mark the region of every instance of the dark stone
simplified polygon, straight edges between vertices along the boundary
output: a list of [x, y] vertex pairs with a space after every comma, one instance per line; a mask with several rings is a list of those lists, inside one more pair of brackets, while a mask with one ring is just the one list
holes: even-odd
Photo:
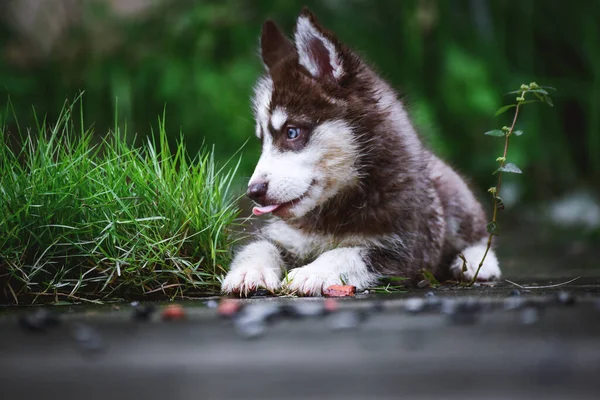
[[137, 302], [130, 303], [133, 307], [133, 319], [140, 321], [145, 321], [149, 320], [156, 310], [155, 306], [151, 304], [147, 305], [141, 304]]
[[570, 306], [576, 304], [576, 297], [574, 296], [569, 292], [565, 291], [562, 291], [557, 294], [557, 299], [560, 304]]
[[32, 331], [44, 331], [52, 327], [59, 325], [60, 321], [58, 315], [52, 312], [45, 309], [39, 309], [33, 312], [19, 316], [19, 322], [21, 326], [25, 329]]
[[264, 289], [258, 289], [251, 293], [252, 294], [248, 297], [266, 297], [270, 295], [271, 294], [268, 290]]

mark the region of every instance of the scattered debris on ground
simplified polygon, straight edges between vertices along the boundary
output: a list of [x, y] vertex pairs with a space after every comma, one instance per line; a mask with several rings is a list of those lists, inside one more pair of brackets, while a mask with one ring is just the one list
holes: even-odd
[[332, 285], [323, 290], [323, 296], [328, 297], [348, 297], [355, 296], [356, 292], [356, 287], [349, 285]]
[[165, 320], [180, 320], [185, 319], [186, 315], [184, 308], [180, 305], [176, 304], [171, 304], [164, 308], [162, 312], [162, 319]]

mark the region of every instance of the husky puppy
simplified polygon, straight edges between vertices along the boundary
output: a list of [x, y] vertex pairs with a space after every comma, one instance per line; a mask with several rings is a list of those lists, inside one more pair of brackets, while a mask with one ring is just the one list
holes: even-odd
[[[229, 272], [222, 283], [222, 292], [244, 294], [259, 288], [273, 291], [283, 288], [301, 295], [318, 296], [327, 286], [344, 283], [362, 289], [369, 287], [385, 276], [401, 276], [416, 281], [425, 269], [440, 279], [472, 279], [486, 249], [486, 218], [481, 206], [462, 178], [451, 168], [424, 147], [403, 105], [392, 88], [352, 51], [319, 24], [310, 11], [304, 9], [297, 20], [294, 41], [289, 40], [270, 19], [263, 24], [260, 46], [266, 73], [256, 84], [253, 104], [256, 122], [256, 135], [262, 143], [262, 153], [248, 186], [248, 196], [258, 204], [253, 210], [254, 215], [270, 214], [275, 217], [259, 232], [256, 239], [235, 255]], [[478, 276], [482, 280], [498, 279], [501, 275], [496, 255], [490, 249]]]

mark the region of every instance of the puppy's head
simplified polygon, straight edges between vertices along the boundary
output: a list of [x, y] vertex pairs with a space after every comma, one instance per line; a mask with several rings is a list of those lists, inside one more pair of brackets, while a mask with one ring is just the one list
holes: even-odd
[[261, 156], [249, 183], [248, 195], [259, 205], [253, 209], [256, 215], [272, 213], [282, 218], [299, 218], [327, 201], [340, 192], [358, 182], [358, 174], [356, 163], [358, 148], [356, 133], [352, 123], [356, 116], [352, 116], [348, 101], [352, 94], [345, 83], [356, 73], [358, 59], [331, 34], [321, 27], [311, 13], [305, 9], [298, 18], [293, 42], [287, 38], [270, 19], [264, 24], [261, 37], [261, 54], [267, 73], [257, 82], [253, 101], [256, 124], [256, 133], [262, 144]]

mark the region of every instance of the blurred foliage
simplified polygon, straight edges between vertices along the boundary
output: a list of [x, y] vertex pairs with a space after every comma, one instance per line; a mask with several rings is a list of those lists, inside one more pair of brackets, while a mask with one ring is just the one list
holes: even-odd
[[[28, 115], [32, 104], [51, 119], [57, 104], [84, 88], [87, 119], [96, 121], [96, 133], [106, 130], [112, 125], [115, 99], [119, 99], [119, 118], [130, 123], [127, 131], [145, 133], [166, 104], [170, 126], [180, 125], [191, 153], [203, 143], [215, 144], [216, 154], [225, 161], [254, 133], [249, 98], [254, 81], [263, 69], [257, 53], [261, 23], [270, 16], [290, 33], [302, 5], [308, 5], [326, 27], [361, 54], [402, 93], [420, 131], [434, 150], [470, 177], [481, 190], [488, 187], [493, 158], [503, 150], [482, 135], [490, 127], [509, 123], [493, 116], [498, 107], [514, 101], [513, 95], [504, 98], [506, 91], [522, 82], [537, 81], [558, 87], [554, 109], [535, 105], [526, 110], [517, 128], [527, 132], [510, 158], [527, 173], [514, 184], [523, 184], [524, 194], [533, 199], [583, 185], [593, 186], [600, 178], [600, 47], [597, 25], [600, 18], [600, 1], [563, 2], [556, 0], [474, 0], [455, 1], [407, 0], [290, 1], [286, 2], [230, 0], [213, 1], [171, 0], [156, 1], [154, 7], [139, 14], [117, 15], [104, 1], [81, 2], [78, 17], [46, 57], [15, 56], [14, 48], [27, 48], [18, 31], [5, 19], [0, 29], [0, 77], [20, 116]], [[249, 177], [260, 150], [258, 141], [252, 140], [246, 145], [241, 169], [243, 177]]]

